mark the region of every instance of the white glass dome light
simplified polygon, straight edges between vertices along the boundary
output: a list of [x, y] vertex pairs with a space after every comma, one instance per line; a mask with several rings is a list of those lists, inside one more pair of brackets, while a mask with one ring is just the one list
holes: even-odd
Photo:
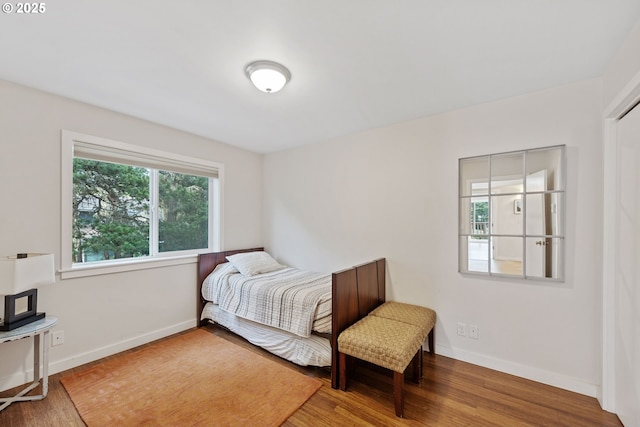
[[246, 75], [259, 90], [266, 93], [275, 93], [282, 89], [291, 78], [291, 74], [287, 68], [280, 64], [272, 61], [263, 60], [250, 63], [245, 70]]

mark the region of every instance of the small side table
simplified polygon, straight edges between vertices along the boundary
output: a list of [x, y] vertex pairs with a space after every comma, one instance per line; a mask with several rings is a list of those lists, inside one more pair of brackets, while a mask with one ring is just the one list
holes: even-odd
[[[47, 339], [51, 328], [56, 324], [58, 319], [55, 317], [48, 316], [42, 319], [10, 331], [0, 332], [0, 344], [7, 342], [14, 341], [30, 337], [34, 337], [34, 381], [16, 395], [12, 397], [0, 398], [0, 412], [14, 402], [24, 401], [41, 400], [47, 396], [48, 390], [48, 364], [49, 342]], [[42, 394], [36, 395], [24, 396], [39, 385], [42, 378]], [[40, 369], [41, 363], [43, 368], [43, 374], [40, 378]], [[42, 342], [42, 360], [40, 348]]]

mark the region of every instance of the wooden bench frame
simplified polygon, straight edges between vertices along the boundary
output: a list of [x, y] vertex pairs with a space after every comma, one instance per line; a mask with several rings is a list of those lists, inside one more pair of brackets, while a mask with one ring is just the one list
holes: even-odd
[[[393, 384], [394, 406], [396, 416], [404, 419], [404, 381], [406, 370], [402, 374], [393, 370]], [[355, 358], [344, 353], [339, 353], [340, 379], [340, 388], [342, 391], [346, 391], [348, 383], [348, 371], [351, 364], [350, 359]], [[422, 378], [423, 354], [422, 345], [407, 368], [408, 369], [412, 369], [412, 379], [414, 383], [419, 384]]]
[[[348, 383], [348, 372], [353, 366], [352, 360], [359, 357], [358, 350], [363, 343], [358, 343], [357, 337], [362, 328], [381, 328], [387, 332], [391, 330], [398, 331], [397, 337], [407, 338], [406, 345], [410, 346], [416, 338], [416, 328], [422, 328], [422, 334], [427, 327], [431, 326], [426, 336], [420, 335], [420, 339], [428, 341], [430, 355], [435, 353], [435, 312], [429, 309], [433, 314], [433, 319], [426, 318], [424, 323], [419, 319], [408, 319], [403, 316], [378, 317], [374, 312], [362, 319], [358, 325], [346, 329], [349, 333], [348, 343], [350, 348], [349, 352], [355, 352], [355, 355], [344, 353], [338, 347], [339, 369], [339, 385], [341, 390], [346, 391]], [[404, 377], [408, 369], [412, 368], [412, 378], [414, 382], [419, 384], [423, 374], [423, 345], [420, 345], [412, 359], [405, 367], [403, 372], [399, 372], [393, 369], [394, 404], [396, 416], [404, 418]], [[386, 342], [383, 334], [379, 337], [373, 337], [368, 333], [363, 331], [366, 338], [365, 342], [374, 348], [379, 345], [383, 347], [377, 350], [383, 352], [391, 351], [388, 347], [384, 350]], [[402, 357], [405, 350], [398, 350], [396, 354], [399, 363], [403, 364]], [[371, 355], [365, 351], [362, 355], [368, 359]], [[374, 360], [366, 360], [370, 363], [377, 364]], [[393, 363], [383, 367], [392, 368]], [[362, 350], [368, 350], [366, 345]], [[375, 343], [376, 339], [380, 343]], [[348, 344], [344, 341], [343, 345]]]

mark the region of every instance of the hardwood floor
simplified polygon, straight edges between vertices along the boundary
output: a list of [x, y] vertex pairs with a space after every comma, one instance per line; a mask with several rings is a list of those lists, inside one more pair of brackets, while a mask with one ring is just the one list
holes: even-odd
[[[395, 418], [393, 405], [392, 376], [389, 372], [370, 365], [360, 365], [351, 378], [348, 390], [344, 392], [331, 389], [329, 369], [299, 367], [270, 354], [219, 327], [207, 326], [208, 331], [307, 375], [319, 378], [323, 383], [323, 387], [282, 425], [286, 427], [350, 426], [510, 426], [622, 426], [616, 416], [601, 410], [596, 399], [519, 378], [441, 356], [424, 355], [424, 378], [419, 386], [409, 381], [405, 384], [405, 419]], [[66, 374], [105, 361], [102, 360], [50, 376], [48, 397], [42, 401], [15, 403], [0, 412], [0, 427], [30, 427], [85, 426], [59, 380]], [[12, 390], [0, 393], [4, 397]]]

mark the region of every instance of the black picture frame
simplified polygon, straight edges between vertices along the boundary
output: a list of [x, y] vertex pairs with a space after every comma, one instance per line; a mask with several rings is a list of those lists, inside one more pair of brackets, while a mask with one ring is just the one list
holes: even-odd
[[515, 199], [514, 202], [514, 214], [522, 214], [522, 200], [520, 199]]
[[[0, 331], [9, 331], [45, 317], [45, 313], [37, 313], [37, 289], [31, 289], [17, 294], [5, 296], [5, 302], [3, 323], [0, 326]], [[16, 314], [16, 302], [23, 298], [27, 298], [27, 310]]]

